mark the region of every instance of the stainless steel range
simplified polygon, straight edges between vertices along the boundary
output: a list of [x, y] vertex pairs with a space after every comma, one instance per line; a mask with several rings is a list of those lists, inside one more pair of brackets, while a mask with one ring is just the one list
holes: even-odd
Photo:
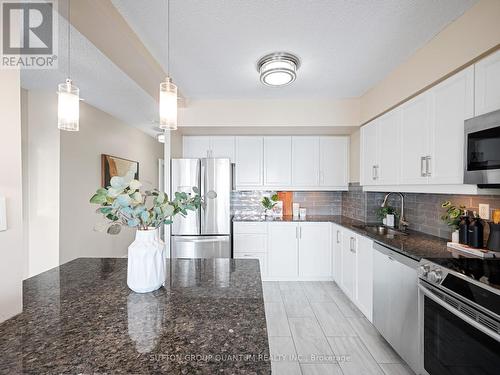
[[500, 370], [500, 260], [486, 260], [473, 258], [443, 259], [422, 260], [418, 269], [420, 341], [421, 345], [421, 366], [423, 374], [438, 375], [447, 375], [458, 374], [465, 375], [498, 374]]

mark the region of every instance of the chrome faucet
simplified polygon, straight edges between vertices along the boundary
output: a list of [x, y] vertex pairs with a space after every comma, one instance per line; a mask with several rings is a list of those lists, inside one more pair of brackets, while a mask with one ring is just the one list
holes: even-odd
[[401, 198], [401, 212], [398, 226], [399, 230], [404, 231], [402, 232], [406, 231], [406, 230], [409, 225], [404, 215], [404, 196], [402, 193], [398, 192], [391, 192], [387, 194], [386, 194], [382, 203], [381, 208], [386, 207], [388, 198], [392, 194], [399, 194]]

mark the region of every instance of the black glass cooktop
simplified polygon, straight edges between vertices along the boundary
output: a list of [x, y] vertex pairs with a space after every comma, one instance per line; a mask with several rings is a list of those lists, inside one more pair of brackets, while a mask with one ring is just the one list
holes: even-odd
[[[433, 259], [430, 261], [447, 269], [466, 276], [466, 278], [456, 276], [452, 273], [447, 274], [443, 281], [441, 282], [441, 286], [453, 291], [467, 299], [476, 303], [499, 315], [500, 315], [500, 259], [492, 259], [462, 258], [455, 259], [453, 258], [447, 259]], [[467, 281], [471, 279], [478, 281], [483, 287]]]

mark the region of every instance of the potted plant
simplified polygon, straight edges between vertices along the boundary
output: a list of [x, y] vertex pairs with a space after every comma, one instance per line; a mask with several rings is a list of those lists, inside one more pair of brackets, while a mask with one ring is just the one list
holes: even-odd
[[377, 211], [377, 218], [383, 222], [383, 224], [392, 227], [394, 227], [395, 217], [399, 216], [398, 215], [394, 207], [390, 206], [386, 206], [384, 207], [379, 207]]
[[203, 204], [205, 198], [216, 198], [216, 193], [212, 191], [207, 193], [206, 197], [201, 197], [197, 188], [193, 188], [193, 193], [176, 192], [172, 201], [165, 193], [157, 190], [141, 191], [142, 184], [133, 178], [133, 172], [123, 177], [114, 176], [110, 182], [111, 186], [104, 188], [99, 188], [91, 198], [90, 203], [99, 205], [96, 212], [104, 216], [105, 221], [95, 226], [96, 230], [105, 232], [111, 235], [119, 234], [123, 226], [136, 229], [136, 236], [134, 241], [128, 249], [127, 285], [133, 290], [140, 293], [151, 292], [161, 287], [165, 280], [165, 262], [164, 245], [158, 234], [158, 228], [162, 225], [171, 224], [174, 216], [179, 215], [186, 216], [188, 212], [196, 210]]
[[264, 209], [265, 216], [269, 216], [271, 211], [276, 205], [278, 201], [278, 194], [274, 193], [270, 198], [266, 196], [262, 198], [261, 203]]
[[452, 242], [457, 243], [459, 242], [459, 230], [458, 232], [460, 219], [461, 214], [466, 207], [464, 206], [458, 206], [453, 205], [450, 201], [446, 201], [442, 203], [441, 207], [446, 209], [446, 213], [441, 216], [441, 218], [452, 230]]

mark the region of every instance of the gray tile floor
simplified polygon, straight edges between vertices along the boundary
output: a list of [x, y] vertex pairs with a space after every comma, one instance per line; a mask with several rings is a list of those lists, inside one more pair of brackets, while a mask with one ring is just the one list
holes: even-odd
[[334, 282], [264, 282], [263, 287], [270, 349], [273, 360], [272, 365], [273, 375], [292, 375], [296, 374], [311, 375], [335, 374], [344, 375], [409, 375], [413, 373], [383, 338], [374, 327], [348, 299]]

